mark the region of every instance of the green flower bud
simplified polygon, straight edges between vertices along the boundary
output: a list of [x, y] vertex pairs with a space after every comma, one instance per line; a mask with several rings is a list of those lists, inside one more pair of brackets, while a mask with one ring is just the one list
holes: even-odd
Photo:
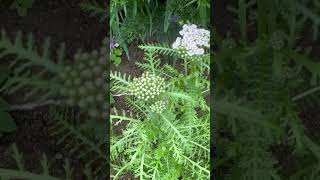
[[158, 101], [154, 103], [154, 104], [150, 106], [151, 111], [157, 113], [162, 113], [165, 109], [166, 104], [165, 103], [164, 101]]
[[90, 81], [86, 81], [88, 82], [85, 82], [85, 86], [87, 89], [91, 89], [91, 90], [95, 88], [94, 84]]
[[96, 75], [100, 75], [98, 74], [102, 73], [102, 71], [103, 71], [101, 67], [97, 66], [96, 65], [93, 69], [93, 73]]
[[84, 87], [80, 87], [78, 90], [79, 94], [81, 95], [85, 95], [86, 93], [86, 88]]
[[89, 54], [88, 53], [85, 53], [81, 54], [79, 59], [81, 60], [85, 60], [89, 58]]
[[71, 76], [73, 77], [77, 77], [78, 75], [77, 71], [76, 70], [72, 70], [70, 73]]
[[81, 85], [81, 80], [82, 79], [78, 78], [74, 80], [74, 84], [78, 86]]
[[69, 96], [73, 97], [77, 95], [77, 91], [74, 89], [70, 89], [69, 92]]
[[81, 71], [86, 68], [86, 65], [84, 63], [80, 62], [81, 63], [78, 63], [77, 67], [79, 68], [77, 69]]
[[86, 100], [86, 101], [90, 103], [94, 103], [95, 101], [95, 97], [92, 95], [91, 95], [87, 97]]
[[93, 59], [92, 58], [89, 62], [89, 66], [94, 67], [96, 64], [95, 60]]
[[63, 88], [60, 89], [60, 93], [63, 95], [66, 95], [67, 93], [67, 89], [63, 87]]
[[91, 78], [92, 76], [92, 71], [91, 73], [90, 69], [86, 69], [82, 71], [81, 76], [85, 77], [86, 78]]
[[276, 50], [279, 50], [283, 48], [285, 44], [284, 40], [285, 40], [284, 36], [286, 35], [284, 33], [280, 31], [275, 31], [277, 32], [274, 32], [271, 36], [269, 40], [269, 43], [272, 48]]
[[97, 50], [95, 50], [91, 52], [91, 55], [95, 60], [98, 56], [99, 55]]
[[79, 102], [79, 106], [80, 108], [84, 108], [87, 107], [88, 103], [84, 100], [82, 98]]
[[65, 81], [65, 85], [68, 87], [72, 86], [72, 80], [71, 79], [68, 79]]

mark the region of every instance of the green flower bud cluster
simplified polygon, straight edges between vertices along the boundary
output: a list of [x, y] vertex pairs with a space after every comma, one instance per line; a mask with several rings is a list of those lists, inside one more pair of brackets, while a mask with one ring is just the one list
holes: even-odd
[[184, 59], [188, 59], [196, 61], [200, 61], [202, 59], [202, 55], [193, 55], [191, 56], [188, 54], [186, 49], [180, 48], [179, 50], [178, 48], [178, 52], [177, 50], [179, 57], [180, 55], [180, 58]]
[[190, 56], [187, 51], [186, 49], [181, 48], [179, 49], [178, 50], [178, 56], [179, 54], [180, 58], [185, 59], [189, 59], [197, 61], [200, 61], [202, 59], [202, 55], [194, 55]]
[[60, 76], [62, 86], [60, 90], [61, 95], [65, 97], [68, 105], [75, 106], [79, 106], [83, 110], [87, 112], [89, 116], [95, 119], [99, 119], [103, 118], [107, 116], [106, 112], [107, 108], [106, 95], [107, 87], [106, 82], [107, 80], [105, 75], [106, 65], [106, 57], [108, 56], [106, 47], [102, 47], [99, 51], [93, 51], [90, 53], [83, 53], [79, 52], [75, 54], [74, 59], [74, 64], [66, 66]]
[[277, 32], [274, 32], [271, 36], [269, 40], [269, 43], [272, 48], [276, 50], [278, 50], [282, 49], [285, 45], [285, 40], [284, 42], [285, 38], [284, 39], [285, 34], [284, 33], [280, 31], [275, 31]]
[[159, 114], [163, 112], [165, 109], [166, 104], [165, 103], [164, 101], [158, 101], [156, 102], [152, 105], [150, 107], [151, 111], [156, 113], [160, 113]]
[[133, 95], [137, 97], [137, 98], [142, 100], [147, 101], [150, 99], [152, 99], [158, 96], [162, 93], [165, 92], [165, 82], [164, 78], [162, 78], [153, 74], [149, 72], [145, 72], [147, 73], [143, 73], [141, 77], [137, 78], [134, 78], [132, 83], [129, 86], [129, 90], [132, 96]]

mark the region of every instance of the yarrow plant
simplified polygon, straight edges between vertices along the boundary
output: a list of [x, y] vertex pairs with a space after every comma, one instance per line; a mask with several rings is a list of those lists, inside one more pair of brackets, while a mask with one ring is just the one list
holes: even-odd
[[202, 29], [197, 27], [197, 25], [191, 24], [192, 25], [186, 24], [184, 26], [183, 24], [183, 29], [178, 33], [183, 37], [177, 37], [174, 43], [172, 44], [172, 48], [178, 50], [182, 57], [190, 57], [197, 56], [205, 54], [205, 49], [210, 47], [210, 33], [208, 30]]
[[[110, 76], [111, 80], [111, 91], [123, 94], [129, 108], [130, 116], [125, 111], [120, 115], [115, 108], [111, 113], [109, 122], [116, 126], [125, 120], [126, 125], [121, 135], [117, 134], [113, 126], [111, 134], [111, 149], [112, 179], [123, 179], [122, 175], [132, 171], [134, 178], [142, 180], [147, 179], [155, 180], [156, 179], [170, 180], [179, 179], [197, 179], [202, 180], [209, 179], [210, 175], [209, 167], [210, 151], [210, 109], [205, 99], [208, 95], [210, 83], [208, 79], [208, 73], [210, 69], [209, 62], [209, 55], [204, 52], [199, 56], [199, 62], [192, 61], [187, 57], [178, 56], [178, 50], [166, 45], [161, 46], [152, 44], [139, 46], [145, 53], [144, 62], [135, 63], [145, 71], [141, 77], [131, 78], [131, 76], [115, 72], [111, 72]], [[178, 70], [173, 66], [166, 64], [162, 64], [156, 54], [172, 56], [177, 56], [183, 60], [184, 70]], [[209, 47], [203, 41], [196, 41], [192, 42], [200, 46]], [[186, 29], [182, 34], [187, 34]], [[189, 39], [190, 42], [194, 40]]]
[[147, 101], [161, 95], [159, 94], [165, 92], [165, 82], [164, 78], [162, 78], [153, 74], [149, 72], [145, 72], [147, 73], [143, 73], [141, 77], [137, 78], [134, 78], [132, 83], [129, 86], [130, 91], [132, 95], [136, 96], [137, 98], [142, 100]]

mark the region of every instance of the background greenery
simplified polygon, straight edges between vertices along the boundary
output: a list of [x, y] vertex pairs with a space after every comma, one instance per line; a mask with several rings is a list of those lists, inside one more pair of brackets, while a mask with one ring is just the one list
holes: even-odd
[[188, 22], [201, 25], [205, 27], [209, 26], [210, 0], [111, 0], [110, 7], [110, 31], [111, 37], [115, 38], [115, 39], [125, 51], [129, 58], [129, 54], [127, 44], [135, 40], [142, 41], [150, 39], [156, 40], [159, 42], [172, 42], [176, 36], [178, 31], [178, 23], [182, 24]]
[[[66, 179], [72, 179], [76, 176], [82, 176], [87, 179], [99, 179], [108, 176], [106, 167], [109, 163], [109, 155], [106, 147], [109, 141], [108, 133], [106, 133], [107, 123], [104, 119], [108, 103], [106, 93], [105, 75], [107, 59], [109, 55], [109, 45], [106, 38], [103, 42], [104, 37], [100, 37], [101, 43], [97, 49], [79, 50], [74, 54], [67, 48], [65, 43], [60, 42], [61, 46], [55, 47], [56, 43], [51, 43], [50, 38], [41, 39], [39, 35], [21, 31], [8, 33], [2, 28], [0, 38], [0, 91], [1, 95], [0, 102], [0, 135], [4, 138], [2, 146], [9, 154], [1, 164], [11, 169], [0, 168], [0, 179], [23, 179], [38, 180], [49, 179], [53, 180]], [[50, 142], [46, 141], [45, 147], [57, 147], [63, 162], [61, 166], [55, 167], [55, 156], [52, 162], [52, 149], [47, 148], [39, 158], [27, 161], [29, 155], [34, 152], [19, 151], [18, 147], [24, 148], [22, 141], [7, 147], [12, 142], [11, 135], [31, 134], [34, 132], [25, 132], [24, 126], [17, 126], [8, 111], [12, 114], [17, 114], [25, 110], [41, 109], [41, 104], [45, 104], [40, 119], [44, 124], [30, 124], [34, 126], [41, 126], [44, 134], [53, 139], [55, 144], [51, 146]], [[28, 14], [32, 9], [33, 1], [22, 1], [18, 0], [11, 3], [1, 3], [2, 8], [9, 7], [16, 8], [19, 16], [15, 16], [19, 23], [26, 21], [35, 24], [30, 15], [39, 13], [39, 4], [45, 7], [52, 6], [46, 2], [37, 4], [38, 10]], [[91, 15], [97, 15], [101, 17], [101, 24], [106, 18], [106, 3], [88, 2], [80, 4], [76, 1], [71, 2], [81, 10], [80, 6]], [[73, 161], [75, 157], [84, 163], [81, 173], [76, 171]], [[15, 95], [21, 104], [9, 104], [3, 99], [8, 99]], [[38, 143], [41, 145], [38, 140], [29, 142], [31, 147], [41, 151], [41, 147], [37, 149]], [[5, 15], [14, 12], [10, 9]], [[12, 113], [12, 107], [16, 107], [15, 112]], [[44, 12], [45, 15], [51, 15], [52, 11], [48, 13]], [[79, 98], [84, 95], [90, 98]], [[39, 28], [39, 33], [44, 29]], [[22, 114], [22, 119], [27, 118]], [[65, 152], [65, 158], [61, 155]], [[60, 177], [54, 177], [57, 173]], [[80, 97], [80, 92], [84, 93]], [[31, 140], [26, 137], [26, 141]], [[42, 137], [34, 136], [40, 139]]]
[[[214, 161], [217, 179], [262, 180], [282, 179], [291, 180], [315, 180], [320, 178], [320, 163], [319, 128], [315, 131], [306, 128], [305, 120], [302, 115], [311, 111], [319, 102], [319, 78], [320, 68], [318, 57], [311, 56], [312, 48], [304, 45], [306, 41], [317, 43], [319, 39], [318, 32], [320, 18], [318, 1], [308, 0], [301, 1], [295, 0], [282, 1], [278, 0], [235, 0], [229, 2], [229, 11], [233, 16], [233, 20], [227, 22], [236, 30], [222, 36], [216, 30], [213, 34], [217, 50], [214, 54], [213, 80], [214, 84], [214, 132], [215, 136], [213, 140], [217, 148], [217, 157]], [[312, 117], [311, 121], [318, 121], [317, 117]]]

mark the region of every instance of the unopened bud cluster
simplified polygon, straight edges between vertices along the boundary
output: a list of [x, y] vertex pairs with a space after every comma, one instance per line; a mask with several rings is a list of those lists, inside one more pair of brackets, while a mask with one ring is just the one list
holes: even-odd
[[94, 51], [90, 53], [83, 53], [79, 52], [75, 54], [74, 59], [74, 64], [66, 66], [60, 76], [62, 82], [60, 91], [61, 95], [65, 97], [68, 105], [75, 106], [79, 106], [82, 110], [86, 111], [91, 118], [98, 119], [105, 118], [106, 116], [107, 103], [106, 100], [106, 93], [107, 89], [106, 82], [107, 80], [105, 75], [106, 65], [107, 50], [107, 46], [104, 45], [99, 51]]
[[175, 42], [171, 45], [173, 49], [177, 49], [179, 53], [182, 58], [189, 58], [195, 56], [200, 56], [204, 54], [205, 52], [205, 48], [209, 48], [210, 46], [210, 32], [207, 30], [199, 28], [197, 28], [197, 26], [193, 24], [189, 25], [185, 24], [184, 26], [183, 24], [183, 29], [179, 32], [182, 37], [177, 37]]
[[150, 106], [151, 111], [157, 113], [162, 113], [165, 109], [166, 104], [165, 103], [164, 101], [158, 101], [154, 103], [154, 104]]
[[284, 33], [280, 31], [275, 31], [277, 32], [274, 32], [271, 36], [269, 40], [269, 43], [272, 48], [276, 50], [281, 50], [285, 45], [285, 41], [284, 43], [285, 37], [284, 39], [285, 34]]
[[145, 72], [147, 73], [143, 73], [141, 77], [137, 78], [134, 78], [132, 83], [129, 86], [129, 90], [132, 96], [133, 95], [137, 97], [137, 98], [142, 100], [147, 101], [150, 99], [152, 99], [158, 96], [162, 93], [165, 92], [165, 82], [164, 78], [162, 78], [156, 75], [149, 72]]

